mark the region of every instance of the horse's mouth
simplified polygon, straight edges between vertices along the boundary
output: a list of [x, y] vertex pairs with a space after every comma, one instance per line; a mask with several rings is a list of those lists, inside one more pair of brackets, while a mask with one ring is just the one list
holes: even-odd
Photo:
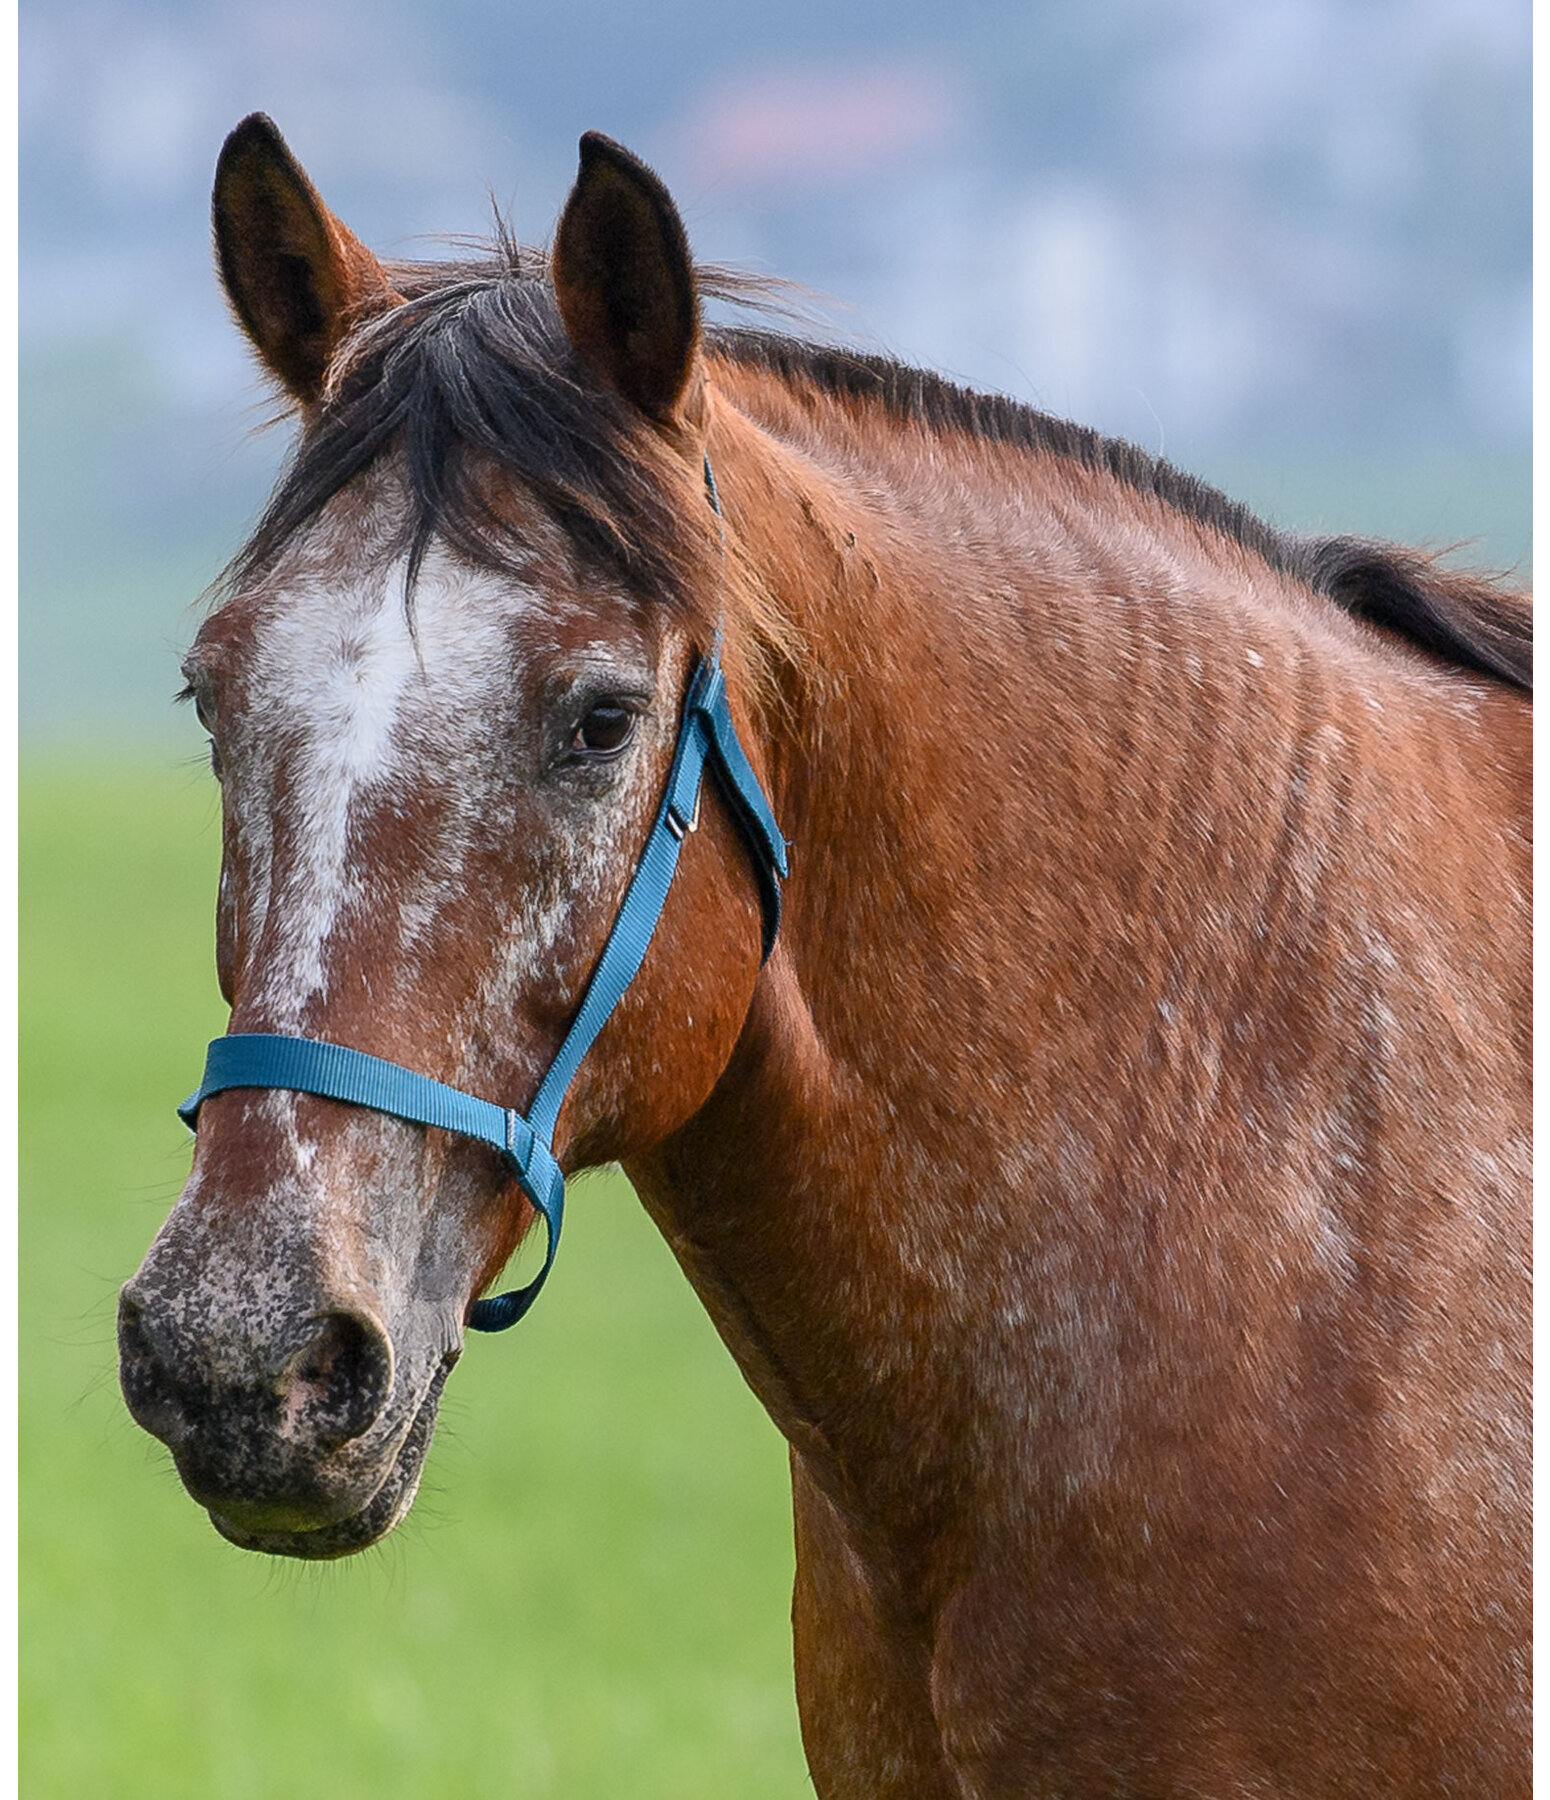
[[452, 1365], [450, 1359], [439, 1368], [380, 1485], [362, 1508], [343, 1519], [309, 1530], [251, 1530], [225, 1520], [214, 1507], [208, 1514], [218, 1533], [241, 1549], [306, 1560], [332, 1560], [363, 1551], [389, 1534], [408, 1513], [418, 1490], [425, 1459], [433, 1434], [440, 1394]]

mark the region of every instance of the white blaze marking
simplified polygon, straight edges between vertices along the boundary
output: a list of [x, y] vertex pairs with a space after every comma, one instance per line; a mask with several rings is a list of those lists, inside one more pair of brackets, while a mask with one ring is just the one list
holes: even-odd
[[[424, 562], [410, 612], [404, 604], [404, 561], [382, 562], [341, 582], [310, 575], [288, 588], [284, 605], [261, 630], [254, 654], [255, 734], [270, 726], [289, 746], [284, 811], [294, 850], [285, 870], [284, 893], [271, 897], [280, 910], [260, 977], [269, 1006], [295, 1013], [327, 990], [327, 947], [350, 901], [360, 896], [370, 873], [353, 864], [353, 831], [364, 801], [377, 802], [394, 789], [411, 791], [430, 776], [444, 779], [514, 677], [512, 620], [533, 608], [538, 596], [513, 581], [467, 569], [434, 547]], [[441, 875], [444, 892], [457, 877], [457, 845], [450, 845]], [[265, 807], [275, 803], [271, 792], [255, 798]], [[432, 895], [417, 902], [434, 912]]]
[[[274, 578], [272, 607], [257, 629], [249, 669], [249, 705], [234, 792], [244, 873], [246, 930], [259, 950], [247, 976], [271, 1029], [299, 1031], [308, 1006], [327, 1000], [336, 948], [363, 914], [394, 921], [394, 954], [411, 962], [466, 879], [467, 858], [476, 836], [505, 801], [514, 716], [532, 659], [556, 658], [556, 675], [585, 666], [626, 670], [637, 687], [650, 665], [622, 615], [619, 635], [575, 634], [561, 663], [550, 628], [566, 603], [508, 576], [475, 570], [434, 544], [422, 565], [409, 610], [404, 603], [405, 560], [358, 538], [340, 555], [341, 528], [322, 527], [299, 544], [290, 567]], [[655, 707], [614, 792], [567, 818], [561, 841], [523, 856], [521, 877], [488, 895], [490, 932], [480, 998], [493, 1020], [513, 1021], [535, 969], [548, 963], [578, 907], [603, 918], [623, 888], [676, 731], [676, 708]], [[374, 867], [359, 854], [362, 824], [397, 796], [434, 796], [437, 840], [412, 866]]]

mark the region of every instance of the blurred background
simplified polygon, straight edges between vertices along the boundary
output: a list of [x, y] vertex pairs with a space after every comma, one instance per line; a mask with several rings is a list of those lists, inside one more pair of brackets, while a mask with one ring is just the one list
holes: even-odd
[[858, 0], [741, 7], [708, 0], [573, 0], [563, 7], [485, 0], [36, 0], [22, 7], [22, 256], [24, 717], [29, 743], [107, 733], [171, 739], [166, 699], [191, 600], [236, 544], [284, 447], [283, 432], [252, 437], [260, 394], [211, 278], [206, 200], [216, 149], [237, 118], [260, 107], [274, 116], [331, 204], [379, 251], [433, 254], [435, 235], [485, 231], [493, 195], [529, 240], [545, 241], [572, 176], [579, 131], [602, 128], [657, 165], [680, 203], [698, 254], [792, 277], [832, 297], [840, 333], [1121, 435], [1221, 481], [1288, 524], [1336, 523], [1443, 542], [1475, 538], [1483, 561], [1512, 566], [1526, 558], [1529, 379], [1529, 8], [1525, 0]]
[[113, 1293], [152, 1236], [186, 1169], [186, 1138], [170, 1113], [222, 1018], [209, 964], [216, 819], [194, 722], [167, 704], [201, 593], [254, 518], [285, 446], [211, 276], [206, 197], [220, 139], [250, 109], [271, 113], [331, 204], [380, 252], [435, 255], [437, 236], [485, 232], [496, 202], [529, 240], [546, 241], [585, 128], [602, 128], [653, 162], [674, 190], [699, 255], [794, 278], [825, 295], [831, 331], [1133, 439], [1225, 487], [1283, 525], [1392, 534], [1527, 577], [1529, 553], [1529, 5], [1522, 0], [788, 0], [783, 7], [478, 0], [28, 0], [21, 9], [24, 1016], [24, 1792], [125, 1797], [801, 1794], [785, 1615], [791, 1568], [782, 1450], [617, 1177], [581, 1188], [555, 1282], [517, 1339], [476, 1343], [458, 1374], [416, 1522], [384, 1551], [334, 1570], [271, 1569], [220, 1544], [118, 1404], [112, 1376]]

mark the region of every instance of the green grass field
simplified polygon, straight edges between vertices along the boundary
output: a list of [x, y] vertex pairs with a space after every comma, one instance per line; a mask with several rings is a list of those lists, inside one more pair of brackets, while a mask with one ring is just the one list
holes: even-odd
[[808, 1790], [792, 1700], [788, 1624], [791, 1552], [784, 1451], [621, 1178], [603, 1175], [577, 1185], [557, 1271], [533, 1317], [508, 1337], [474, 1340], [451, 1381], [422, 1496], [405, 1528], [365, 1557], [317, 1569], [253, 1558], [223, 1544], [178, 1484], [167, 1457], [129, 1422], [116, 1392], [114, 1301], [174, 1197], [188, 1165], [188, 1141], [171, 1108], [195, 1082], [207, 1038], [224, 1026], [212, 971], [211, 916], [218, 845], [213, 792], [204, 773], [106, 764], [98, 770], [33, 766], [23, 779], [22, 1370], [22, 1792], [28, 1800], [393, 1800], [797, 1796]]

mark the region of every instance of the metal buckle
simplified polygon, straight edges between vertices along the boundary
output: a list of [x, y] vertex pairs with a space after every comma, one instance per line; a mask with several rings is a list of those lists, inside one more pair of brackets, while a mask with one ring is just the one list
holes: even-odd
[[676, 840], [681, 843], [687, 834], [699, 830], [703, 784], [696, 792], [693, 814], [686, 822], [676, 805], [670, 805], [666, 815], [666, 823], [667, 827]]

